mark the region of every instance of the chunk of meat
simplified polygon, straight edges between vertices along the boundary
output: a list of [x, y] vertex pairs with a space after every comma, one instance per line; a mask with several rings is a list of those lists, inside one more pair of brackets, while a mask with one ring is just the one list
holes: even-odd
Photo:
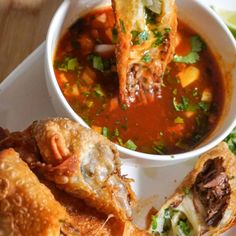
[[113, 0], [112, 3], [115, 14], [116, 24], [118, 31], [118, 40], [116, 52], [117, 62], [117, 67], [120, 85], [120, 96], [122, 101], [128, 105], [137, 100], [142, 101], [150, 101], [156, 96], [161, 96], [161, 85], [167, 64], [172, 60], [175, 48], [175, 37], [177, 30], [177, 20], [176, 9], [174, 0], [165, 0], [167, 1], [154, 0], [150, 1], [136, 0], [125, 1], [121, 0]]
[[231, 189], [229, 184], [227, 175], [226, 175], [224, 167], [222, 166], [223, 162], [223, 159], [219, 157], [220, 158], [211, 159], [206, 162], [204, 166], [202, 171], [197, 175], [196, 181], [194, 185], [194, 190], [197, 194], [201, 202], [206, 210], [207, 215], [205, 220], [207, 225], [212, 226], [217, 226], [222, 218], [227, 207], [230, 199]]
[[235, 225], [236, 213], [236, 180], [235, 176], [236, 170], [236, 161], [235, 156], [229, 149], [226, 143], [222, 142], [214, 148], [201, 156], [197, 161], [193, 169], [185, 178], [176, 190], [175, 192], [152, 218], [152, 223], [150, 229], [151, 235], [161, 235], [159, 236], [171, 235], [175, 236], [182, 235], [220, 235], [234, 225]]

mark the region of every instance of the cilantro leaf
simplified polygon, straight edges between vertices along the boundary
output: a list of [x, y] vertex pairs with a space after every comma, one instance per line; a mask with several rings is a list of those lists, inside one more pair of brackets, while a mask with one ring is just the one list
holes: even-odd
[[159, 29], [156, 29], [152, 30], [152, 32], [154, 35], [156, 39], [155, 40], [152, 45], [152, 47], [156, 47], [163, 43], [164, 39], [164, 38], [163, 34], [159, 31], [157, 30]]
[[236, 127], [235, 127], [230, 134], [226, 137], [224, 141], [228, 144], [229, 149], [236, 155]]
[[99, 84], [97, 84], [94, 89], [94, 92], [97, 97], [104, 97], [105, 96], [104, 92], [102, 88]]
[[193, 64], [200, 60], [199, 51], [200, 53], [203, 49], [205, 44], [199, 36], [196, 35], [191, 37], [191, 52], [189, 52], [186, 56], [182, 56], [174, 55], [173, 61], [178, 63]]
[[151, 58], [149, 53], [147, 52], [143, 55], [142, 60], [143, 62], [147, 63], [151, 62]]
[[108, 138], [109, 134], [109, 129], [106, 127], [102, 127], [102, 135]]
[[173, 61], [175, 62], [189, 64], [193, 64], [197, 62], [197, 60], [198, 62], [200, 58], [198, 53], [196, 52], [191, 52], [185, 56], [182, 56], [174, 55]]
[[124, 144], [125, 147], [131, 150], [136, 150], [137, 149], [137, 145], [130, 139]]
[[177, 103], [176, 98], [175, 96], [173, 99], [173, 104], [176, 111], [184, 111], [188, 110], [189, 106], [189, 99], [186, 97], [182, 96], [181, 98], [181, 102], [179, 103]]
[[192, 51], [195, 52], [200, 52], [202, 51], [204, 47], [204, 43], [201, 38], [197, 35], [191, 37], [191, 41]]
[[88, 57], [88, 59], [91, 64], [93, 68], [101, 72], [106, 72], [110, 71], [111, 67], [114, 63], [111, 59], [106, 59], [101, 57], [100, 55], [96, 54], [90, 54]]
[[157, 231], [158, 222], [156, 221], [158, 221], [158, 217], [155, 215], [156, 216], [152, 216], [151, 229], [150, 228], [151, 233], [153, 233]]
[[210, 104], [202, 101], [198, 103], [199, 108], [201, 108], [204, 112], [208, 112], [210, 107]]
[[145, 31], [138, 32], [140, 31], [131, 31], [132, 37], [132, 41], [134, 45], [141, 45], [143, 43], [147, 40], [148, 40], [149, 37], [148, 32], [144, 30]]
[[191, 230], [190, 226], [189, 226], [188, 222], [187, 222], [183, 220], [179, 220], [178, 225], [180, 229], [185, 236], [190, 236]]
[[63, 60], [62, 62], [58, 62], [58, 60], [55, 64], [54, 62], [54, 67], [59, 70], [64, 72], [73, 71], [78, 70], [76, 69], [81, 69], [81, 66], [80, 66], [78, 61], [77, 58], [66, 56]]

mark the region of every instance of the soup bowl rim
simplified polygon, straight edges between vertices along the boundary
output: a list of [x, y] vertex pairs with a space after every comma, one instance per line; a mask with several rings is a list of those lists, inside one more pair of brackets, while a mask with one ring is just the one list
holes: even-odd
[[[52, 46], [54, 38], [55, 25], [57, 24], [61, 17], [63, 17], [68, 8], [69, 2], [71, 1], [64, 1], [59, 7], [54, 16], [50, 24], [48, 31], [46, 42], [45, 65], [46, 80], [48, 89], [52, 99], [57, 100], [64, 109], [63, 115], [73, 119], [77, 122], [86, 127], [89, 128], [89, 127], [82, 119], [78, 114], [76, 114], [67, 101], [62, 92], [58, 84], [53, 68], [53, 64], [52, 57], [53, 59]], [[234, 120], [221, 135], [215, 137], [212, 141], [194, 149], [186, 152], [175, 154], [162, 155], [145, 153], [128, 149], [117, 144], [115, 144], [122, 157], [130, 159], [131, 158], [137, 158], [145, 160], [156, 161], [164, 163], [168, 161], [169, 163], [193, 158], [202, 154], [215, 146], [223, 140], [232, 130], [236, 125], [236, 116]], [[197, 4], [205, 11], [212, 16], [217, 23], [219, 27], [223, 29], [228, 38], [233, 42], [236, 51], [236, 44], [232, 35], [224, 23], [216, 13], [199, 0], [194, 0], [195, 4]], [[55, 90], [51, 93], [50, 89]]]

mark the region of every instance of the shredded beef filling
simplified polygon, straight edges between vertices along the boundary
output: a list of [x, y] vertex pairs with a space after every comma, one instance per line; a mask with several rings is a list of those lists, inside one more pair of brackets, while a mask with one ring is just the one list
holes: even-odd
[[196, 181], [193, 187], [194, 195], [199, 197], [200, 201], [206, 210], [206, 216], [205, 221], [208, 226], [216, 227], [219, 223], [223, 217], [223, 215], [226, 209], [230, 199], [230, 195], [231, 191], [227, 175], [225, 174], [225, 170], [223, 166], [223, 159], [218, 157], [219, 158], [212, 159], [207, 161], [204, 166], [202, 172], [199, 173], [196, 179]]

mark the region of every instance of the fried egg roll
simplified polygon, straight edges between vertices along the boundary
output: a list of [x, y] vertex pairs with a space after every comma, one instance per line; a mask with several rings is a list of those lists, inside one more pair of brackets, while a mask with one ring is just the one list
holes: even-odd
[[87, 205], [84, 201], [77, 198], [71, 195], [56, 187], [54, 183], [46, 179], [42, 176], [38, 175], [40, 181], [48, 187], [51, 191], [57, 201], [66, 209], [68, 214], [72, 220], [73, 224], [78, 228], [81, 235], [101, 236], [144, 236], [151, 235], [147, 231], [141, 230], [136, 227], [132, 222], [128, 221], [123, 221], [115, 217], [111, 214], [109, 215], [99, 212], [95, 209]]
[[107, 214], [112, 214], [124, 221], [131, 218], [132, 211], [132, 207], [135, 202], [135, 196], [130, 185], [130, 180], [120, 174], [120, 163], [118, 151], [112, 143], [104, 137], [89, 129], [82, 127], [77, 123], [68, 119], [60, 118], [56, 118], [43, 121], [34, 122], [30, 128], [32, 135], [35, 139], [43, 159], [37, 163], [37, 167], [40, 172], [50, 180], [54, 182], [61, 189], [74, 196], [85, 200], [87, 204]]
[[202, 155], [198, 160], [194, 168], [186, 177], [176, 191], [162, 207], [158, 213], [152, 217], [152, 223], [150, 229], [151, 235], [170, 236], [184, 235], [195, 236], [201, 235], [204, 236], [217, 236], [224, 232], [228, 229], [233, 226], [236, 216], [236, 159], [235, 157], [228, 148], [227, 144], [222, 142], [213, 149]]
[[71, 226], [68, 216], [64, 208], [57, 202], [48, 188], [39, 182], [36, 176], [31, 171], [25, 163], [20, 159], [19, 154], [12, 149], [6, 149], [0, 153], [0, 189], [1, 187], [0, 196], [0, 235], [9, 236], [9, 235], [18, 236], [49, 236], [72, 235], [79, 235], [75, 228]]
[[112, 0], [112, 5], [114, 10], [116, 22], [116, 27], [118, 32], [118, 36], [116, 52], [117, 64], [117, 70], [119, 78], [120, 90], [120, 95], [122, 102], [127, 104], [128, 106], [137, 100], [140, 102], [146, 102], [150, 100], [153, 100], [154, 96], [161, 96], [161, 86], [163, 77], [168, 63], [172, 60], [175, 49], [175, 38], [177, 30], [177, 18], [175, 2], [174, 0], [167, 0], [163, 1], [159, 0], [131, 0], [127, 1], [121, 0]]

